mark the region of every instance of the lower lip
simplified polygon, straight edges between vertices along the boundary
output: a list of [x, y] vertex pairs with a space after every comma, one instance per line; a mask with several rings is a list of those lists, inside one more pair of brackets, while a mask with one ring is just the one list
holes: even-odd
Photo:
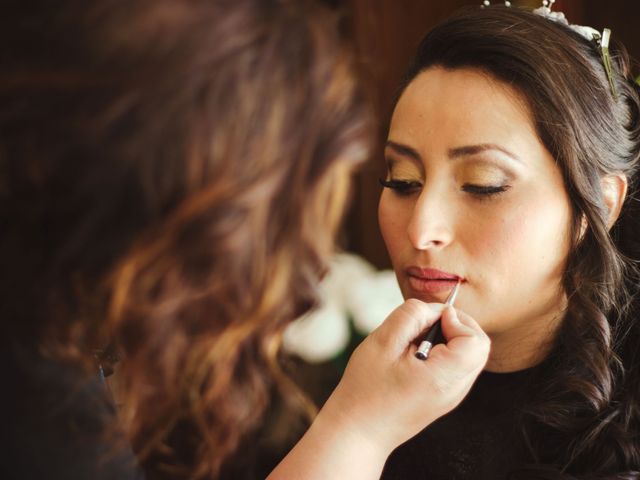
[[445, 291], [450, 291], [456, 284], [458, 280], [431, 279], [427, 279], [411, 276], [409, 276], [409, 283], [412, 289], [418, 292], [433, 293], [439, 293]]

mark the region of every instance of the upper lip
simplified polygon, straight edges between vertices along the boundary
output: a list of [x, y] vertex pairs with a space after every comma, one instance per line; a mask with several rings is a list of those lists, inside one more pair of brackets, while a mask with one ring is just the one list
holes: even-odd
[[445, 280], [452, 281], [463, 280], [463, 278], [456, 274], [443, 271], [433, 268], [424, 268], [416, 266], [412, 266], [406, 269], [408, 275], [427, 280]]

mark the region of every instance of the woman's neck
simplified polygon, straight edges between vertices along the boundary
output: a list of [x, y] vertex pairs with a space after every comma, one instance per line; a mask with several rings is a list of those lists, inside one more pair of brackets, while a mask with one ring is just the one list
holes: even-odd
[[492, 341], [490, 355], [484, 370], [492, 372], [512, 372], [530, 368], [542, 362], [548, 355], [553, 345], [558, 330], [564, 317], [564, 310], [550, 314], [533, 321], [525, 323], [517, 328], [508, 331], [496, 333], [487, 332]]

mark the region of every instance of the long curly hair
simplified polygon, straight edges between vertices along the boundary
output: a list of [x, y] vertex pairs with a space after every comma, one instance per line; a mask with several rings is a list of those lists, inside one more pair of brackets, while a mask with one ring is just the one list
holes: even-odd
[[0, 56], [0, 299], [3, 339], [32, 350], [45, 359], [82, 366], [88, 374], [95, 370], [94, 354], [113, 342], [124, 356], [118, 371], [122, 384], [122, 425], [150, 477], [211, 478], [260, 418], [275, 383], [291, 394], [292, 390], [276, 361], [282, 328], [315, 305], [318, 285], [344, 208], [350, 169], [368, 157], [374, 136], [368, 96], [357, 80], [357, 66], [336, 14], [312, 2], [279, 0], [93, 0], [67, 0], [59, 2], [14, 2], [4, 7], [0, 22], [0, 39], [7, 47]]
[[[613, 75], [618, 97], [613, 96], [596, 40], [590, 41], [566, 26], [521, 9], [493, 6], [461, 11], [432, 30], [423, 40], [401, 86], [401, 91], [424, 69], [436, 65], [446, 68], [477, 68], [518, 89], [528, 101], [539, 137], [559, 165], [571, 200], [573, 214], [572, 235], [573, 243], [563, 280], [569, 305], [545, 366], [531, 386], [531, 398], [522, 414], [521, 423], [524, 440], [536, 464], [513, 474], [512, 478], [543, 479], [579, 478], [584, 479], [640, 479], [640, 360], [637, 350], [640, 341], [637, 262], [640, 258], [640, 216], [637, 175], [640, 152], [640, 108], [639, 89], [630, 70], [630, 63], [623, 45], [612, 47]], [[629, 179], [628, 196], [619, 220], [610, 232], [607, 223], [607, 211], [601, 188], [602, 176], [623, 172]]]

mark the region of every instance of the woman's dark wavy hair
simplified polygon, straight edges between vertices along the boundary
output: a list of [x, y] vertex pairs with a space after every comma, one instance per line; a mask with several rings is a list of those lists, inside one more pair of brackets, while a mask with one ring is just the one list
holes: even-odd
[[[573, 209], [572, 246], [563, 280], [568, 299], [568, 308], [546, 365], [552, 366], [545, 372], [541, 372], [532, 387], [533, 396], [522, 415], [523, 436], [533, 458], [533, 465], [512, 474], [512, 478], [640, 479], [640, 362], [637, 351], [640, 339], [638, 323], [638, 280], [636, 264], [640, 257], [637, 239], [640, 234], [637, 172], [640, 153], [640, 108], [639, 89], [631, 73], [629, 60], [623, 45], [611, 48], [617, 97], [613, 97], [597, 43], [586, 39], [566, 26], [521, 9], [497, 7], [464, 10], [433, 29], [423, 40], [401, 86], [405, 88], [419, 73], [432, 66], [479, 69], [519, 90], [527, 100], [540, 138], [561, 169]], [[629, 180], [628, 196], [620, 217], [613, 229], [609, 231], [601, 186], [603, 176], [623, 172]], [[581, 235], [581, 226], [586, 220], [587, 230]]]
[[3, 340], [49, 360], [83, 366], [88, 375], [95, 371], [92, 354], [113, 340], [125, 356], [121, 366], [124, 427], [151, 479], [160, 474], [158, 465], [165, 464], [171, 477], [210, 478], [262, 415], [274, 382], [292, 392], [276, 361], [282, 328], [316, 303], [317, 287], [343, 210], [349, 170], [368, 156], [374, 134], [367, 96], [356, 80], [356, 64], [335, 14], [311, 2], [279, 0], [68, 0], [7, 3], [0, 20], [0, 161], [0, 325]]

